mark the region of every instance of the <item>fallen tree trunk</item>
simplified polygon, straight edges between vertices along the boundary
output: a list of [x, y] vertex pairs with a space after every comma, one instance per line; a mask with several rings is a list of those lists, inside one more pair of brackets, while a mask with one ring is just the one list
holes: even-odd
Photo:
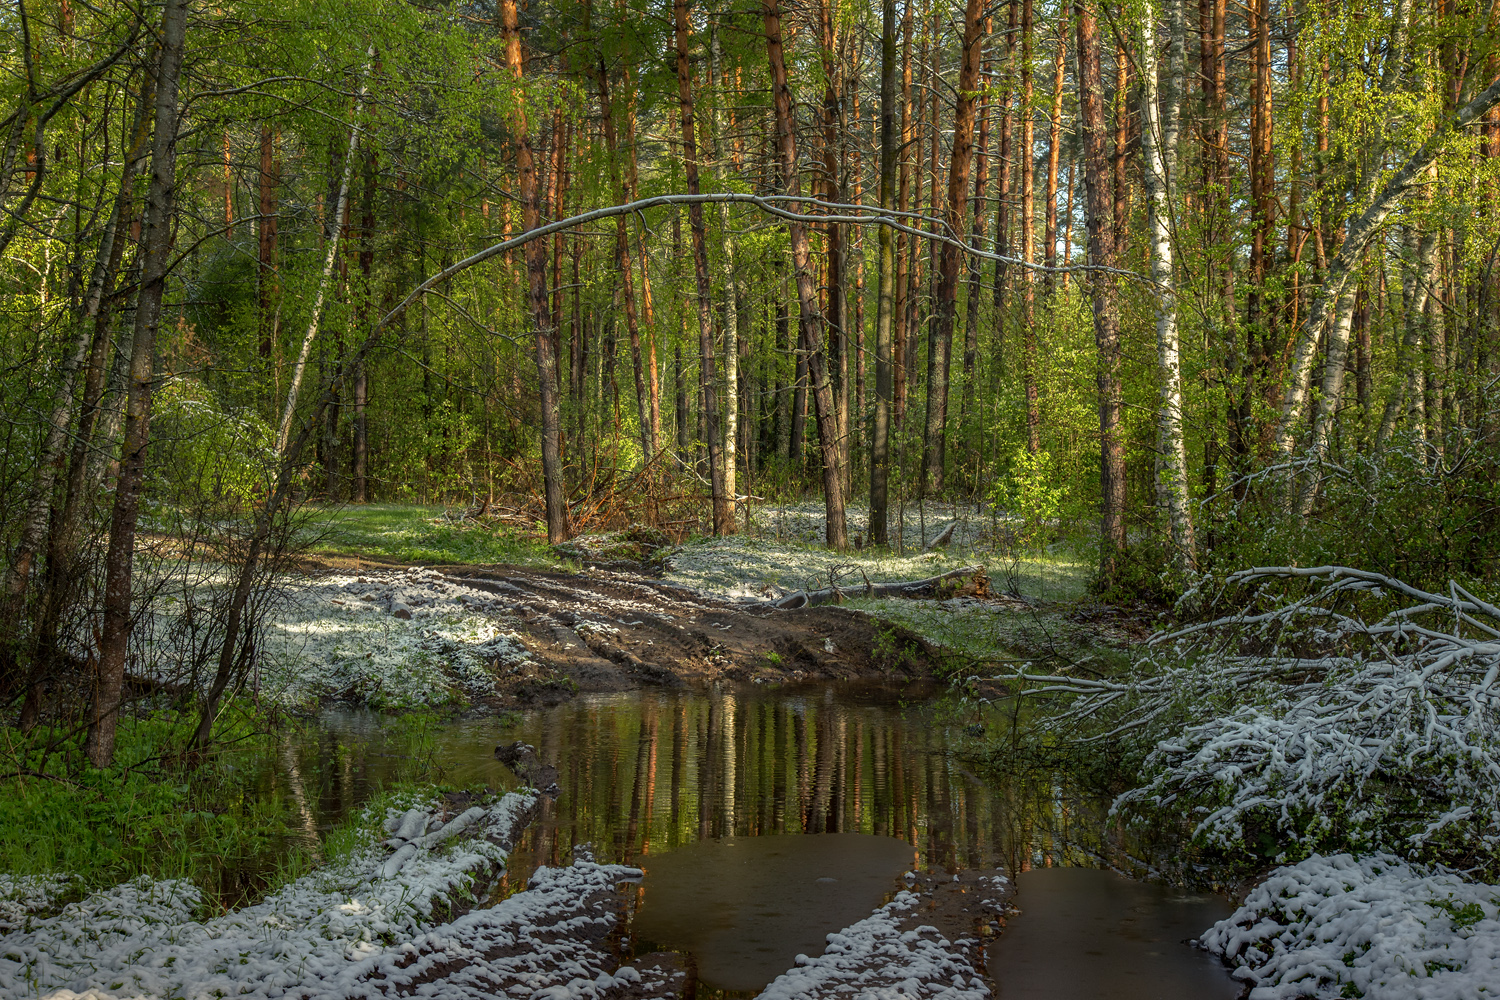
[[841, 603], [851, 594], [868, 598], [930, 598], [943, 599], [961, 596], [985, 597], [989, 596], [989, 580], [983, 565], [971, 565], [923, 580], [876, 584], [871, 584], [866, 578], [863, 587], [842, 588], [835, 584], [827, 588], [814, 591], [799, 590], [778, 599], [762, 602], [762, 606], [785, 610]]

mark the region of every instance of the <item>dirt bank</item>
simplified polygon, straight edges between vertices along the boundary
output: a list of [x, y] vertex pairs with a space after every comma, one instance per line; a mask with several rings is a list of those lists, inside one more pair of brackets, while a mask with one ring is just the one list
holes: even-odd
[[531, 667], [499, 675], [495, 703], [501, 707], [563, 697], [576, 691], [617, 691], [648, 685], [700, 684], [722, 679], [758, 683], [782, 683], [877, 676], [910, 679], [929, 678], [937, 661], [933, 649], [915, 633], [836, 606], [783, 610], [717, 600], [631, 572], [595, 570], [574, 574], [501, 567], [461, 567], [441, 570], [443, 578], [493, 595], [530, 654]]

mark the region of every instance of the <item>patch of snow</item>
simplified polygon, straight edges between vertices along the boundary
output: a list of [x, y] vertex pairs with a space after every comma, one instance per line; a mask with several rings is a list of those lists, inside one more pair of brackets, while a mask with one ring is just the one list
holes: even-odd
[[987, 1000], [991, 993], [980, 974], [963, 954], [930, 925], [903, 931], [903, 915], [919, 906], [921, 896], [904, 890], [869, 917], [828, 936], [824, 953], [819, 957], [797, 956], [797, 967], [781, 975], [760, 994], [759, 1000], [794, 1000], [836, 996], [850, 1000], [918, 1000], [925, 997], [943, 1000]]
[[502, 613], [510, 606], [493, 594], [452, 581], [434, 571], [420, 567], [401, 570], [369, 570], [356, 575], [333, 575], [292, 580], [265, 630], [261, 691], [287, 707], [311, 708], [324, 698], [341, 697], [377, 707], [400, 708], [441, 704], [493, 694], [495, 673], [517, 671], [530, 655], [517, 633], [505, 628]]
[[1288, 1000], [1293, 997], [1363, 996], [1372, 1000], [1470, 1000], [1500, 996], [1500, 887], [1469, 882], [1449, 870], [1411, 865], [1388, 853], [1359, 857], [1342, 854], [1312, 857], [1294, 866], [1279, 868], [1251, 892], [1240, 910], [1205, 933], [1200, 943], [1238, 968], [1233, 975], [1253, 986], [1249, 1000]]
[[0, 874], [0, 933], [8, 933], [22, 928], [31, 919], [55, 907], [56, 900], [74, 887], [76, 880], [74, 876], [63, 874], [25, 875]]
[[335, 979], [373, 953], [385, 950], [384, 941], [406, 939], [423, 932], [439, 907], [451, 907], [470, 898], [478, 880], [502, 867], [513, 838], [534, 805], [536, 793], [509, 793], [488, 807], [463, 813], [473, 835], [437, 853], [416, 840], [405, 860], [391, 872], [389, 848], [375, 839], [377, 827], [415, 808], [430, 816], [438, 803], [413, 798], [379, 817], [368, 812], [361, 818], [367, 828], [362, 844], [338, 861], [290, 883], [258, 904], [200, 920], [202, 893], [188, 881], [138, 879], [89, 896], [0, 939], [0, 997], [17, 998], [97, 991], [117, 997], [280, 997], [306, 983]]
[[342, 970], [335, 979], [308, 982], [306, 986], [289, 994], [303, 1000], [342, 1000], [346, 997], [406, 996], [414, 992], [430, 1000], [470, 1000], [475, 997], [504, 996], [534, 1000], [600, 1000], [616, 989], [627, 991], [661, 974], [626, 966], [608, 972], [614, 961], [608, 948], [598, 946], [615, 921], [610, 909], [587, 905], [586, 899], [610, 893], [618, 882], [641, 878], [641, 869], [579, 861], [567, 868], [540, 868], [531, 876], [526, 890], [511, 896], [491, 908], [476, 910], [411, 940], [381, 949]]
[[[998, 550], [1008, 544], [1008, 519], [969, 505], [927, 502], [924, 515], [914, 503], [902, 509], [892, 504], [888, 520], [889, 550], [864, 548], [838, 553], [825, 548], [826, 512], [820, 501], [758, 505], [753, 506], [749, 533], [697, 540], [674, 551], [665, 562], [665, 580], [679, 586], [729, 600], [760, 601], [798, 591], [829, 587], [831, 575], [854, 596], [867, 578], [874, 584], [922, 579], [976, 563], [986, 563], [998, 585], [1003, 574]], [[1080, 597], [1089, 571], [1083, 565], [1025, 560], [1019, 572], [1024, 590], [1038, 597]], [[868, 505], [853, 503], [845, 509], [850, 540], [867, 537]], [[951, 525], [955, 528], [948, 545], [929, 552], [921, 551], [924, 538], [929, 543]]]

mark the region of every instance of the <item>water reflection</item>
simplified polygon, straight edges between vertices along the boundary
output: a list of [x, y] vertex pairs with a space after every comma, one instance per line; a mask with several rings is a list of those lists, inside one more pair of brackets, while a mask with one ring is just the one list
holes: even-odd
[[[848, 913], [869, 912], [905, 867], [999, 868], [1021, 877], [1023, 913], [999, 940], [1013, 954], [1027, 954], [1036, 935], [1057, 938], [1035, 981], [996, 969], [1004, 996], [1105, 996], [1118, 971], [1105, 961], [1090, 970], [1078, 957], [1097, 948], [1046, 928], [1102, 927], [1158, 889], [1122, 881], [1055, 893], [1046, 879], [1099, 879], [1101, 872], [1031, 871], [1069, 865], [1140, 870], [1133, 858], [1170, 859], [1182, 872], [1188, 860], [1172, 829], [1155, 831], [1156, 844], [1133, 844], [1100, 802], [1051, 774], [979, 775], [950, 753], [962, 726], [927, 689], [857, 685], [774, 691], [724, 687], [708, 691], [656, 690], [589, 696], [516, 717], [423, 725], [368, 713], [325, 713], [316, 726], [287, 736], [276, 792], [294, 799], [303, 828], [325, 830], [358, 807], [378, 788], [398, 780], [433, 780], [464, 787], [513, 788], [517, 779], [493, 757], [494, 746], [521, 738], [558, 767], [561, 791], [517, 844], [497, 893], [520, 889], [536, 866], [567, 864], [586, 843], [598, 860], [637, 864], [647, 869], [647, 882], [622, 895], [614, 947], [624, 956], [657, 945], [690, 949], [699, 964], [700, 998], [721, 989], [754, 988], [787, 966], [797, 951], [818, 951], [824, 933], [846, 923], [844, 911], [801, 905], [809, 942], [773, 935], [776, 919], [736, 924], [741, 916], [770, 912], [748, 884], [703, 897], [703, 872], [754, 852], [804, 842], [788, 852], [785, 887], [820, 865], [813, 837], [779, 837], [792, 834], [859, 834], [887, 846], [873, 851], [871, 864], [826, 877], [864, 880]], [[1218, 913], [1158, 909], [1139, 917], [1137, 928], [1184, 939], [1202, 931]], [[1175, 944], [1164, 951], [1220, 987], [1228, 977]], [[1150, 946], [1134, 958], [1122, 951], [1111, 960], [1149, 969]], [[728, 945], [747, 936], [765, 939], [745, 947]], [[1206, 990], [1162, 995], [1214, 996]], [[1049, 900], [1063, 917], [1046, 917]], [[760, 887], [774, 896], [774, 877]], [[720, 917], [716, 931], [705, 908]]]
[[989, 970], [998, 987], [1000, 1000], [1181, 1000], [1233, 1000], [1242, 991], [1217, 959], [1184, 943], [1231, 913], [1225, 898], [1132, 881], [1108, 871], [1074, 868], [1029, 870], [1018, 878], [1020, 914], [988, 952]]
[[327, 712], [310, 728], [288, 735], [281, 773], [271, 778], [295, 799], [303, 827], [325, 830], [365, 802], [375, 789], [398, 780], [433, 780], [459, 786], [516, 787], [516, 778], [492, 757], [495, 745], [521, 739], [536, 746], [542, 760], [557, 763], [561, 793], [517, 846], [512, 868], [522, 876], [537, 864], [566, 864], [576, 844], [590, 844], [599, 860], [638, 863], [641, 858], [705, 839], [804, 833], [859, 833], [897, 838], [915, 847], [918, 865], [951, 868], [995, 867], [1019, 872], [1035, 866], [1129, 862], [1121, 832], [1109, 824], [1100, 803], [1047, 775], [980, 776], [948, 752], [962, 728], [925, 689], [862, 684], [775, 691], [723, 687], [706, 692], [658, 690], [587, 696], [518, 717], [457, 721], [414, 732], [408, 723], [371, 713]]
[[798, 954], [820, 955], [827, 935], [862, 919], [887, 899], [898, 876], [912, 865], [912, 847], [897, 839], [849, 833], [796, 836], [770, 836], [703, 841], [651, 857], [637, 907], [626, 905], [636, 955], [662, 949], [686, 952], [694, 956], [698, 983], [712, 990], [749, 991], [758, 989], [792, 966]]

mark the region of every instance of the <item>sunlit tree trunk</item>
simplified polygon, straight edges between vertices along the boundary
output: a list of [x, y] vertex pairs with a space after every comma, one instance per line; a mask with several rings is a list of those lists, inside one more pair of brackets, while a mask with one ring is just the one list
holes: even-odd
[[[568, 513], [561, 455], [561, 427], [551, 311], [549, 307], [545, 240], [535, 239], [525, 245], [528, 285], [528, 303], [535, 330], [534, 350], [538, 376], [541, 417], [541, 446], [547, 526], [549, 543], [558, 544], [569, 537]], [[516, 106], [512, 119], [524, 230], [536, 229], [540, 223], [540, 194], [523, 92], [524, 66], [519, 32], [516, 0], [501, 0], [501, 15], [507, 67], [517, 85]]]
[[[1034, 25], [1032, 0], [1023, 0], [1021, 23], [1022, 56], [1021, 63], [1021, 146], [1023, 153], [1021, 176], [1021, 259], [1028, 266], [1035, 261], [1034, 123], [1033, 41]], [[1040, 423], [1038, 377], [1038, 347], [1035, 320], [1035, 271], [1024, 265], [1018, 277], [1022, 284], [1022, 363], [1026, 410], [1027, 450], [1034, 455], [1040, 450]]]
[[[726, 397], [723, 451], [724, 488], [730, 519], [733, 525], [737, 491], [736, 481], [740, 402], [739, 387], [739, 346], [738, 285], [735, 269], [735, 239], [732, 230], [728, 204], [719, 205], [720, 226], [723, 242], [722, 272], [724, 303], [724, 338]], [[728, 159], [724, 145], [725, 125], [722, 105], [730, 93], [721, 72], [722, 59], [718, 29], [711, 35], [711, 51], [714, 73], [720, 85], [720, 102], [714, 112], [715, 144], [720, 176], [727, 180]]]
[[[878, 233], [879, 261], [875, 341], [876, 391], [871, 443], [869, 540], [872, 545], [887, 545], [889, 438], [893, 397], [892, 349], [897, 276], [895, 237], [890, 227], [881, 226]], [[890, 211], [896, 205], [896, 76], [897, 68], [895, 0], [882, 0], [881, 73], [881, 95], [879, 133], [880, 175], [879, 199], [882, 210]]]

